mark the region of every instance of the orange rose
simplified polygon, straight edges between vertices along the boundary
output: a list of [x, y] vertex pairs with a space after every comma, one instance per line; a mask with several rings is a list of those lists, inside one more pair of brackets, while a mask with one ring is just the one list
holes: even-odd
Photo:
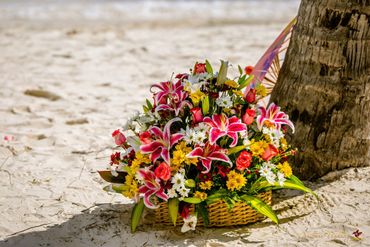
[[169, 164], [168, 166], [165, 162], [161, 162], [155, 170], [155, 175], [156, 177], [161, 179], [165, 181], [169, 180], [170, 176], [171, 178], [171, 172]]

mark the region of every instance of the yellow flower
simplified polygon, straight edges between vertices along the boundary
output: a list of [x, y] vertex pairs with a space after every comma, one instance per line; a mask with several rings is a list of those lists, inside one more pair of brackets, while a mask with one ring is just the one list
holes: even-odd
[[121, 193], [125, 196], [129, 198], [133, 198], [137, 195], [138, 191], [138, 185], [136, 181], [134, 179], [133, 175], [129, 174], [127, 174], [125, 180], [125, 185], [128, 187]]
[[280, 146], [283, 151], [284, 151], [288, 148], [288, 144], [285, 138], [281, 138], [280, 141]]
[[151, 160], [148, 155], [144, 155], [140, 152], [138, 152], [135, 154], [135, 158], [132, 162], [131, 167], [132, 171], [134, 168], [139, 168], [141, 164], [151, 164]]
[[185, 142], [181, 141], [183, 142], [178, 143], [175, 148], [175, 151], [173, 151], [173, 156], [171, 160], [171, 169], [173, 172], [177, 172], [180, 168], [182, 166], [185, 164], [187, 165], [191, 165], [192, 164], [197, 165], [198, 159], [196, 158], [189, 158], [185, 156], [192, 151], [192, 148], [191, 147], [187, 147]]
[[143, 155], [142, 153], [138, 152], [135, 155], [135, 159], [132, 161], [131, 166], [128, 167], [127, 172], [128, 173], [125, 178], [125, 185], [128, 187], [121, 193], [125, 196], [129, 198], [132, 198], [136, 196], [138, 192], [138, 185], [135, 179], [134, 178], [137, 172], [140, 168], [140, 165], [145, 164], [151, 164], [151, 161], [148, 155]]
[[237, 184], [235, 180], [228, 180], [226, 184], [228, 189], [232, 191], [233, 191], [238, 187]]
[[233, 90], [232, 92], [236, 95], [242, 97], [243, 97], [243, 92], [240, 90]]
[[239, 190], [243, 187], [244, 187], [247, 181], [243, 174], [238, 173], [234, 171], [232, 171], [227, 175], [228, 179], [228, 180], [226, 184], [228, 189], [233, 191], [235, 190]]
[[278, 164], [277, 167], [283, 174], [284, 172], [284, 176], [287, 177], [293, 176], [292, 175], [292, 169], [288, 162], [284, 162], [283, 164]]
[[262, 156], [266, 148], [267, 149], [268, 147], [268, 143], [262, 140], [263, 141], [257, 141], [257, 142], [252, 139], [250, 144], [249, 148], [252, 153], [253, 156]]
[[233, 170], [231, 171], [227, 174], [227, 177], [230, 179], [235, 179], [235, 178], [237, 174], [235, 170]]
[[239, 84], [233, 80], [228, 80], [223, 83], [229, 87], [234, 88], [238, 88], [239, 86]]
[[267, 92], [265, 86], [261, 84], [259, 84], [258, 86], [257, 84], [256, 90], [256, 94], [261, 95], [259, 96], [265, 97], [267, 96]]
[[190, 97], [194, 105], [198, 105], [201, 100], [205, 97], [205, 94], [198, 89], [197, 91], [190, 93]]
[[208, 190], [212, 188], [213, 184], [214, 183], [210, 180], [204, 182], [200, 182], [199, 187], [203, 190]]
[[201, 199], [203, 202], [206, 198], [207, 200], [207, 194], [204, 192], [197, 191], [194, 193], [194, 197]]

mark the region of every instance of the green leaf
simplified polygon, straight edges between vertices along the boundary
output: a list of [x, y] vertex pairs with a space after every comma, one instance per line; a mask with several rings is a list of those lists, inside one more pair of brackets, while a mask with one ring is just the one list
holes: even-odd
[[238, 65], [238, 69], [241, 76], [243, 74], [243, 70], [240, 65]]
[[117, 185], [113, 186], [113, 184], [110, 184], [106, 186], [103, 189], [104, 191], [109, 192], [120, 193], [120, 194], [124, 191], [128, 189], [129, 188], [125, 185], [120, 184], [122, 185], [115, 184]]
[[189, 198], [184, 198], [183, 201], [188, 203], [195, 204], [201, 203], [203, 201], [199, 198], [193, 197], [187, 197]]
[[206, 62], [206, 69], [207, 73], [213, 75], [213, 69], [211, 65], [207, 59]]
[[143, 106], [143, 110], [145, 114], [146, 113], [150, 110], [146, 107], [148, 106]]
[[291, 189], [298, 190], [315, 195], [316, 196], [317, 196], [312, 190], [306, 187], [301, 183], [303, 182], [297, 182], [292, 180], [288, 178], [283, 184], [283, 186], [280, 186], [278, 182], [276, 182], [273, 184], [271, 184], [265, 180], [260, 182], [252, 187], [254, 187], [256, 193], [257, 192], [261, 190], [274, 189]]
[[205, 96], [202, 100], [202, 111], [203, 115], [207, 115], [209, 111], [210, 107], [209, 96]]
[[169, 215], [172, 222], [175, 227], [176, 225], [177, 219], [179, 206], [179, 202], [178, 198], [172, 198], [168, 200], [168, 205]]
[[289, 180], [290, 180], [295, 183], [298, 184], [304, 185], [302, 181], [297, 177], [295, 175], [291, 175], [289, 178]]
[[266, 216], [271, 219], [271, 220], [277, 224], [278, 224], [278, 219], [276, 215], [270, 206], [258, 198], [252, 196], [246, 195], [242, 195], [240, 198], [245, 202], [247, 203], [253, 208], [260, 213]]
[[151, 102], [147, 99], [146, 98], [147, 107], [149, 110], [153, 109], [153, 106]]
[[208, 196], [206, 200], [206, 202], [208, 205], [213, 203], [217, 201], [222, 199], [224, 197], [228, 195], [228, 193], [226, 189], [221, 189], [219, 190], [213, 194]]
[[206, 207], [206, 204], [202, 203], [198, 204], [197, 205], [197, 212], [199, 212], [203, 220], [204, 226], [206, 226], [206, 228], [209, 224], [209, 220], [208, 211]]
[[239, 87], [238, 89], [240, 90], [249, 85], [252, 81], [254, 77], [254, 75], [250, 75], [246, 80], [243, 81], [245, 82], [241, 82]]
[[241, 151], [245, 149], [247, 147], [243, 145], [239, 145], [241, 146], [237, 146], [229, 149], [228, 151], [228, 155], [229, 155], [240, 152]]
[[228, 210], [231, 210], [235, 205], [235, 200], [232, 198], [228, 196], [222, 198], [225, 203], [226, 203]]
[[223, 84], [227, 79], [228, 63], [229, 62], [221, 60], [221, 65], [217, 78], [217, 82], [215, 83], [219, 86], [223, 85]]
[[241, 76], [238, 80], [238, 83], [239, 85], [245, 82], [246, 78], [246, 75]]
[[118, 176], [113, 176], [111, 172], [112, 171], [106, 170], [102, 171], [98, 171], [99, 175], [106, 181], [112, 183], [123, 183], [125, 182], [125, 178], [127, 174], [127, 172], [118, 171]]
[[144, 206], [144, 202], [142, 198], [141, 198], [139, 202], [136, 204], [135, 205], [132, 211], [131, 218], [131, 232], [133, 233], [135, 232], [137, 227], [139, 223], [143, 212]]

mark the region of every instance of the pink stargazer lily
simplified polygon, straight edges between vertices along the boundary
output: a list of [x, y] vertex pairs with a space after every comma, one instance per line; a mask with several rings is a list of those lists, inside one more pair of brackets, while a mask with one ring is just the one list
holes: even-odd
[[175, 115], [178, 116], [180, 112], [185, 106], [192, 107], [191, 103], [185, 99], [188, 97], [188, 93], [184, 91], [177, 91], [177, 92], [173, 94], [169, 97], [170, 101], [169, 103], [161, 104], [156, 107], [156, 111], [162, 110], [166, 110], [175, 111]]
[[233, 147], [237, 144], [238, 140], [238, 132], [243, 132], [247, 130], [246, 124], [242, 123], [241, 123], [240, 119], [235, 116], [230, 117], [229, 119], [225, 114], [220, 114], [222, 115], [214, 115], [213, 114], [212, 119], [208, 117], [204, 118], [203, 121], [211, 126], [210, 133], [210, 143], [213, 144], [220, 138], [224, 136], [229, 136], [233, 141], [229, 147]]
[[168, 196], [164, 193], [164, 189], [162, 188], [160, 184], [160, 180], [155, 176], [154, 172], [150, 171], [151, 170], [140, 169], [138, 172], [141, 177], [142, 177], [144, 181], [144, 185], [142, 185], [139, 189], [139, 193], [144, 194], [144, 202], [145, 206], [149, 208], [154, 209], [159, 207], [158, 205], [154, 205], [150, 199], [154, 195], [166, 201], [168, 200]]
[[181, 118], [174, 118], [168, 122], [165, 126], [163, 132], [158, 126], [153, 126], [148, 130], [154, 135], [155, 139], [148, 143], [140, 146], [140, 149], [143, 154], [151, 154], [150, 156], [152, 161], [155, 162], [158, 158], [162, 157], [164, 161], [168, 164], [170, 164], [170, 148], [184, 137], [184, 134], [181, 133], [171, 134], [170, 131], [171, 124], [177, 121], [181, 121]]
[[222, 161], [228, 163], [232, 166], [232, 163], [228, 156], [225, 154], [225, 150], [220, 148], [219, 146], [210, 144], [208, 141], [204, 147], [197, 146], [193, 151], [191, 151], [188, 155], [187, 153], [187, 157], [192, 158], [199, 158], [201, 161], [206, 170], [201, 173], [208, 173], [210, 170], [212, 161]]
[[259, 107], [260, 113], [261, 114], [257, 116], [257, 127], [261, 130], [264, 124], [265, 123], [269, 124], [273, 124], [279, 131], [281, 127], [281, 125], [285, 124], [289, 126], [292, 130], [294, 134], [294, 130], [295, 132], [294, 124], [289, 120], [289, 116], [280, 110], [280, 107], [273, 103], [271, 103], [267, 109], [267, 111], [265, 107], [261, 106]]
[[156, 88], [159, 89], [159, 92], [155, 93], [155, 102], [158, 103], [163, 102], [167, 102], [167, 98], [171, 98], [173, 97], [179, 92], [183, 91], [183, 86], [180, 79], [175, 83], [171, 82], [172, 81], [163, 82], [153, 85], [152, 88]]

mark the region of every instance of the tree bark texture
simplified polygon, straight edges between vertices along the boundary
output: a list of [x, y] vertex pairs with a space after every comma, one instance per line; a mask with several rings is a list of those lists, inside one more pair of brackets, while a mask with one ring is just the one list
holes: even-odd
[[296, 127], [296, 132], [289, 136], [290, 142], [300, 150], [294, 160], [295, 171], [302, 177], [308, 179], [317, 178], [331, 171], [339, 169], [369, 165], [370, 155], [370, 0], [303, 0], [299, 9], [297, 25], [293, 32], [290, 45], [276, 85], [272, 93], [270, 101], [279, 104], [290, 116]]

